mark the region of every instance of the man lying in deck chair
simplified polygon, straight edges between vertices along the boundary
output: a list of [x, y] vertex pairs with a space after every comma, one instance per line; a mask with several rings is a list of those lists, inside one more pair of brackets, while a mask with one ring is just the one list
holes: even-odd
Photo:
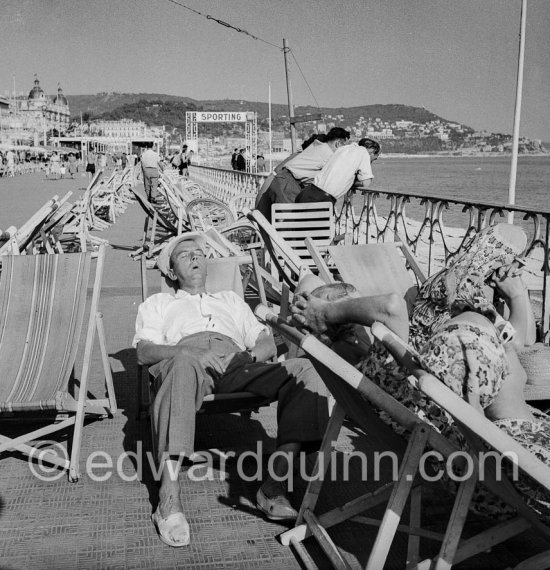
[[194, 452], [195, 416], [205, 395], [213, 392], [226, 393], [247, 391], [263, 397], [278, 400], [278, 426], [277, 449], [279, 453], [274, 461], [273, 474], [275, 478], [268, 477], [257, 492], [258, 508], [271, 520], [294, 520], [297, 514], [286, 497], [286, 488], [281, 482], [281, 476], [288, 472], [287, 457], [297, 453], [304, 447], [320, 443], [328, 420], [328, 406], [324, 384], [307, 359], [290, 359], [280, 363], [266, 363], [276, 352], [274, 341], [268, 329], [259, 323], [247, 304], [231, 290], [208, 295], [205, 287], [207, 268], [205, 253], [206, 241], [202, 234], [190, 232], [176, 237], [167, 243], [159, 257], [158, 266], [163, 274], [178, 283], [179, 289], [174, 298], [169, 293], [159, 293], [148, 298], [139, 308], [134, 339], [139, 363], [150, 366], [150, 371], [155, 378], [156, 395], [153, 408], [153, 421], [156, 429], [158, 460], [162, 469], [158, 507], [152, 517], [162, 541], [174, 547], [184, 546], [189, 543], [189, 526], [183, 512], [177, 475], [183, 458], [188, 460]]
[[[405, 304], [396, 302], [394, 295], [383, 297], [350, 297], [348, 290], [337, 284], [298, 298], [292, 310], [295, 321], [318, 333], [332, 332], [335, 339], [341, 335], [327, 327], [350, 322], [370, 326], [374, 320], [385, 320], [389, 327], [417, 350], [421, 365], [476, 408], [483, 411], [487, 418], [550, 466], [550, 417], [526, 404], [523, 393], [526, 375], [518, 359], [517, 350], [534, 341], [534, 323], [527, 293], [514, 260], [525, 249], [526, 237], [520, 228], [506, 224], [497, 224], [480, 232], [463, 253], [455, 258], [446, 269], [428, 279], [421, 287], [412, 311], [410, 326]], [[449, 415], [426, 397], [417, 397], [407, 380], [408, 372], [391, 360], [385, 347], [376, 340], [359, 365], [362, 372], [453, 442], [463, 447], [464, 441]], [[526, 502], [550, 525], [550, 495], [521, 478], [516, 483]], [[511, 513], [510, 509], [486, 490], [479, 487], [472, 500], [472, 509], [479, 514], [499, 517]], [[504, 321], [486, 295], [485, 286], [491, 286], [502, 295], [510, 311], [509, 320]], [[335, 286], [340, 300], [324, 301]], [[403, 433], [402, 427], [392, 423], [397, 432]]]

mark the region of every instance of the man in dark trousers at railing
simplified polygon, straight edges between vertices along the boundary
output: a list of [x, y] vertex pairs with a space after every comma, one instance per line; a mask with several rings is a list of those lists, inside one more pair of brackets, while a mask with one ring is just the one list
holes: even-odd
[[322, 169], [315, 177], [312, 183], [308, 184], [296, 198], [295, 203], [330, 202], [334, 204], [350, 190], [354, 188], [365, 189], [369, 187], [374, 177], [372, 171], [371, 163], [377, 159], [381, 150], [378, 142], [368, 138], [363, 138], [357, 143], [352, 143], [337, 150]]
[[306, 184], [311, 183], [316, 174], [320, 172], [336, 150], [345, 145], [350, 137], [350, 133], [343, 128], [334, 127], [325, 135], [314, 135], [302, 144], [302, 152], [295, 154], [275, 168], [275, 177], [261, 189], [256, 200], [256, 207], [270, 223], [271, 222], [272, 204], [281, 203], [293, 203]]
[[174, 547], [186, 546], [190, 539], [189, 525], [183, 512], [178, 475], [184, 459], [187, 463], [194, 453], [195, 416], [206, 394], [248, 391], [267, 400], [278, 400], [277, 417], [278, 428], [277, 452], [270, 461], [269, 471], [256, 495], [257, 506], [266, 517], [275, 520], [294, 520], [298, 515], [286, 497], [285, 475], [292, 478], [292, 465], [296, 466], [300, 450], [319, 447], [328, 419], [327, 393], [321, 378], [307, 359], [297, 358], [275, 363], [266, 362], [276, 354], [275, 342], [269, 330], [258, 321], [245, 301], [231, 290], [210, 294], [206, 292], [206, 240], [202, 234], [190, 232], [174, 238], [166, 244], [158, 259], [158, 266], [162, 273], [179, 284], [177, 294], [161, 293], [149, 297], [139, 308], [134, 339], [139, 363], [150, 367], [156, 394], [153, 406], [153, 420], [161, 475], [158, 507], [152, 517], [162, 541]]

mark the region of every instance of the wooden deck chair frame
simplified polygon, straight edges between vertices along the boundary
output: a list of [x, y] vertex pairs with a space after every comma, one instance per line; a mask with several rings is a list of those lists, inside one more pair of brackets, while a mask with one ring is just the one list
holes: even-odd
[[[471, 447], [470, 457], [474, 466], [472, 477], [461, 483], [447, 528], [441, 549], [435, 558], [422, 561], [417, 567], [428, 570], [433, 567], [439, 570], [451, 568], [454, 564], [523, 532], [528, 529], [534, 531], [546, 539], [550, 546], [550, 527], [543, 524], [536, 513], [525, 504], [518, 510], [520, 516], [496, 525], [479, 536], [460, 542], [471, 497], [477, 482], [481, 481], [476, 454], [486, 453], [487, 449], [497, 452], [500, 458], [513, 457], [518, 468], [549, 493], [550, 491], [550, 467], [540, 460], [494, 424], [482, 413], [452, 391], [441, 381], [420, 367], [415, 351], [384, 325], [380, 323], [374, 323], [371, 328], [374, 336], [385, 345], [394, 358], [409, 370], [417, 380], [418, 389], [429, 397], [440, 407], [449, 413]], [[535, 569], [550, 567], [550, 548], [522, 562], [516, 568], [524, 570], [528, 568]], [[513, 488], [512, 493], [516, 501], [522, 499]], [[517, 508], [517, 501], [514, 505], [501, 494], [500, 495], [506, 502]], [[507, 485], [512, 485], [506, 480]]]
[[[406, 271], [404, 261], [413, 269], [417, 282], [422, 283], [425, 279], [412, 254], [402, 242], [329, 248], [329, 254], [333, 256], [344, 280], [356, 284], [361, 295], [373, 295], [391, 292], [396, 292], [412, 301], [416, 292], [412, 276]], [[496, 544], [520, 532], [534, 523], [541, 534], [548, 538], [549, 534], [548, 529], [539, 523], [533, 513], [528, 509], [512, 487], [507, 483], [508, 490], [504, 492], [504, 498], [513, 497], [514, 506], [523, 516], [503, 524], [459, 545], [460, 533], [466, 517], [468, 502], [475, 484], [467, 481], [460, 490], [439, 555], [433, 561], [433, 568], [449, 568], [448, 560], [452, 560], [456, 563], [481, 552], [489, 546]], [[319, 264], [321, 276], [330, 281], [332, 276], [326, 268], [314, 245], [310, 242], [308, 246]], [[385, 536], [379, 533], [373, 552], [374, 559], [380, 564], [380, 545], [392, 538], [386, 532]], [[387, 518], [394, 518], [403, 511], [397, 496], [389, 505]], [[418, 561], [418, 555], [411, 553], [409, 557], [410, 566], [414, 567], [413, 561]], [[307, 490], [304, 504], [311, 504], [312, 498]], [[417, 467], [414, 462], [409, 465], [412, 475]], [[417, 567], [430, 568], [429, 564], [425, 561]], [[411, 495], [411, 501], [418, 503], [419, 499]], [[420, 439], [415, 444], [417, 448], [423, 445]], [[419, 526], [418, 515], [415, 527]], [[501, 496], [498, 487], [495, 492]], [[402, 256], [397, 251], [401, 248]], [[410, 355], [406, 362], [411, 362]]]
[[[264, 405], [270, 404], [271, 402], [250, 392], [238, 392], [229, 394], [211, 394], [204, 397], [202, 407], [197, 413], [230, 413], [239, 412], [246, 415]], [[212, 268], [217, 272], [216, 281], [219, 285], [214, 287], [210, 292], [231, 289], [244, 298], [244, 288], [241, 276], [241, 265], [256, 264], [253, 251], [251, 255], [214, 258], [208, 260], [211, 276], [213, 275]], [[138, 376], [139, 388], [138, 393], [140, 398], [139, 407], [139, 417], [144, 417], [150, 413], [149, 408], [152, 404], [149, 375], [147, 373], [147, 367], [138, 365]], [[141, 258], [141, 266], [142, 300], [148, 298], [147, 269], [144, 257]], [[167, 278], [162, 278], [162, 291], [174, 290], [174, 284], [169, 282]], [[259, 297], [265, 302], [265, 297], [262, 292]], [[153, 432], [153, 444], [155, 435]], [[153, 422], [151, 424], [153, 430]]]
[[143, 196], [134, 188], [129, 188], [145, 214], [142, 242], [142, 246], [137, 251], [133, 252], [132, 256], [136, 256], [145, 252], [150, 257], [156, 241], [157, 233], [159, 227], [172, 236], [178, 235], [178, 227], [173, 224], [169, 219], [160, 212]]
[[[84, 348], [82, 369], [78, 382], [78, 397], [69, 392], [84, 321], [88, 283], [90, 276], [92, 252], [29, 256], [5, 256], [0, 282], [0, 375], [2, 382], [0, 393], [0, 419], [34, 417], [51, 420], [45, 426], [13, 438], [0, 435], [0, 452], [15, 451], [68, 470], [69, 480], [74, 482], [79, 480], [79, 463], [84, 417], [88, 414], [104, 417], [117, 411], [111, 368], [106, 346], [102, 315], [98, 309], [105, 254], [105, 248], [101, 247], [98, 253]], [[92, 353], [97, 333], [105, 380], [106, 398], [89, 398], [88, 390]], [[72, 443], [70, 457], [64, 457], [51, 450], [30, 445], [31, 442], [68, 428], [72, 431]]]
[[12, 227], [6, 228], [6, 233], [9, 234], [9, 240], [0, 247], [0, 255], [11, 254], [17, 255], [24, 252], [34, 238], [39, 237], [40, 231], [45, 225], [55, 214], [60, 208], [64, 207], [68, 199], [73, 193], [69, 192], [61, 199], [56, 195], [49, 200], [23, 224], [18, 228]]
[[[363, 495], [320, 515], [314, 513], [322, 486], [322, 478], [310, 480], [294, 528], [279, 536], [283, 544], [293, 546], [307, 568], [316, 567], [302, 543], [309, 535], [315, 538], [335, 568], [342, 569], [350, 568], [325, 530], [348, 519], [379, 527], [365, 569], [378, 570], [384, 566], [397, 530], [408, 533], [407, 568], [434, 569], [441, 570], [450, 568], [449, 554], [455, 563], [465, 560], [532, 526], [545, 538], [550, 539], [550, 529], [538, 520], [537, 516], [526, 504], [506, 478], [499, 479], [496, 473], [486, 469], [484, 484], [494, 493], [518, 511], [519, 517], [502, 523], [467, 540], [459, 541], [470, 498], [477, 481], [474, 476], [460, 484], [446, 533], [440, 533], [420, 528], [421, 486], [417, 476], [422, 454], [427, 447], [437, 451], [446, 459], [458, 450], [449, 441], [312, 335], [304, 335], [274, 315], [264, 305], [258, 305], [256, 315], [292, 342], [299, 345], [314, 364], [336, 401], [320, 450], [326, 460], [316, 464], [313, 472], [326, 473], [329, 467], [332, 442], [336, 440], [346, 415], [362, 428], [364, 424], [363, 415], [370, 411], [370, 404], [383, 411], [411, 433], [396, 481], [382, 486], [373, 492]], [[433, 561], [419, 561], [419, 539], [421, 538], [442, 542], [441, 550]], [[385, 502], [387, 507], [381, 521], [359, 515], [372, 508]], [[550, 475], [546, 466], [539, 462], [534, 478], [539, 482], [550, 483]], [[401, 518], [408, 499], [411, 504], [409, 525], [401, 524]], [[479, 471], [477, 457], [471, 456], [475, 474]], [[525, 566], [534, 570], [542, 566]]]
[[261, 213], [257, 210], [250, 210], [245, 208], [243, 211], [247, 218], [256, 225], [261, 236], [265, 247], [270, 256], [272, 262], [278, 270], [281, 280], [288, 285], [291, 291], [295, 290], [301, 270], [304, 265], [301, 259], [292, 248], [282, 238], [279, 234]]
[[180, 193], [173, 189], [167, 178], [164, 176], [159, 177], [159, 185], [158, 189], [160, 194], [164, 197], [166, 202], [165, 207], [165, 211], [171, 213], [176, 222], [178, 234], [184, 231], [192, 231], [192, 225], [190, 224], [186, 210], [186, 202], [181, 198]]

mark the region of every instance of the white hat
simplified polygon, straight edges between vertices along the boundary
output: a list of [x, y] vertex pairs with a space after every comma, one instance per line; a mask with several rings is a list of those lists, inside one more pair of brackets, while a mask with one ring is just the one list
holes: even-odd
[[157, 260], [157, 265], [162, 274], [167, 276], [170, 269], [170, 258], [173, 251], [180, 242], [187, 241], [194, 241], [202, 251], [206, 253], [208, 242], [203, 232], [187, 232], [172, 238], [163, 246]]

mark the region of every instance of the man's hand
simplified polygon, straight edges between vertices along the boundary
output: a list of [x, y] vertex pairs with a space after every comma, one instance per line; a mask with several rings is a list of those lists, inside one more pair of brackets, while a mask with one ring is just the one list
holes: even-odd
[[213, 351], [184, 346], [181, 350], [197, 359], [203, 367], [213, 378], [217, 379], [224, 374], [231, 359], [233, 358], [234, 354], [217, 353]]
[[307, 292], [303, 292], [295, 297], [294, 302], [290, 308], [291, 314], [290, 320], [302, 327], [306, 327], [316, 334], [324, 333], [327, 329], [326, 315], [329, 303], [320, 299], [313, 297]]

